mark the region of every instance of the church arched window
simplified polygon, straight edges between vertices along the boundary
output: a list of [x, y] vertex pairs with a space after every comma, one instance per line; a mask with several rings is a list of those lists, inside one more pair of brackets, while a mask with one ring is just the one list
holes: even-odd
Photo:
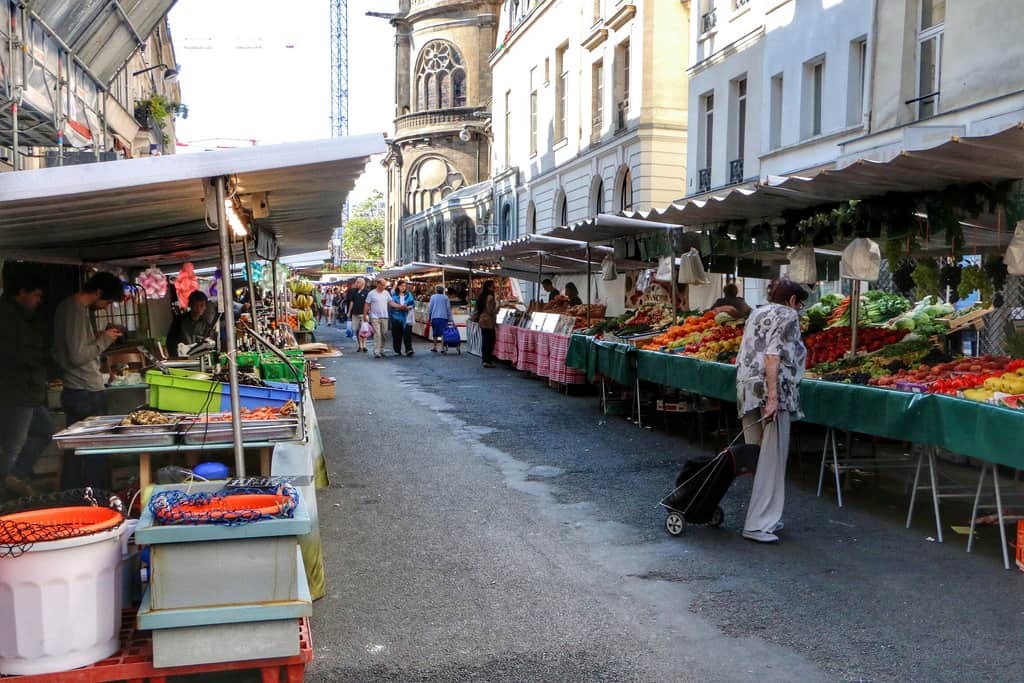
[[463, 59], [457, 48], [450, 43], [440, 40], [435, 40], [426, 44], [420, 54], [416, 76], [417, 91], [416, 100], [419, 110], [431, 110], [466, 106], [466, 76]]

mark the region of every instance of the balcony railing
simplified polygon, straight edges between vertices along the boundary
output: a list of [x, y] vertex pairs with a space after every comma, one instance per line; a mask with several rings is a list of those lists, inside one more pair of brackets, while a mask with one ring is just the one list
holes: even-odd
[[741, 158], [730, 161], [729, 166], [729, 184], [735, 184], [742, 183], [744, 179], [744, 160]]
[[698, 170], [698, 192], [704, 192], [711, 190], [711, 167]]
[[398, 117], [395, 121], [396, 135], [401, 135], [418, 129], [438, 126], [455, 128], [474, 123], [478, 125], [483, 122], [476, 114], [480, 112], [485, 112], [486, 108], [476, 107], [461, 107], [457, 108], [443, 109], [417, 112]]
[[717, 24], [716, 9], [713, 8], [701, 16], [701, 33], [706, 33], [715, 28]]
[[625, 131], [627, 123], [629, 106], [629, 101], [627, 97], [617, 103], [616, 121], [616, 132]]

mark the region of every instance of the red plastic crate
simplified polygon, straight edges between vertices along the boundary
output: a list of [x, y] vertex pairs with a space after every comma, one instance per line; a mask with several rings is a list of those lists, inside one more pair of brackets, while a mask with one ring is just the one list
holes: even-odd
[[107, 683], [115, 681], [127, 681], [131, 683], [165, 683], [168, 677], [228, 671], [260, 670], [263, 683], [302, 683], [306, 666], [313, 660], [313, 649], [308, 618], [298, 620], [300, 639], [300, 654], [293, 657], [208, 664], [156, 669], [152, 661], [152, 640], [150, 632], [136, 630], [136, 614], [134, 610], [125, 610], [122, 616], [121, 651], [111, 657], [89, 666], [64, 672], [23, 676], [0, 676], [2, 683]]

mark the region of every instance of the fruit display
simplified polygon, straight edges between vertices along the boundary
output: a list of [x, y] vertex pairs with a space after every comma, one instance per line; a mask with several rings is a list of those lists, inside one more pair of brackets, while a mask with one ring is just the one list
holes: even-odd
[[[671, 308], [658, 304], [645, 304], [637, 309], [629, 311], [616, 318], [600, 321], [582, 332], [591, 336], [607, 334], [613, 334], [617, 336], [626, 336], [640, 334], [661, 328], [672, 322]], [[684, 318], [696, 312], [693, 311], [677, 311], [677, 318]]]
[[302, 280], [290, 280], [287, 286], [293, 294], [293, 306], [296, 310], [295, 319], [298, 325], [292, 327], [296, 330], [300, 329], [310, 331], [314, 330], [316, 326], [312, 309], [314, 302], [313, 294], [315, 286], [310, 282]]
[[[852, 340], [852, 332], [850, 327], [833, 327], [822, 331], [808, 335], [804, 341], [807, 348], [807, 368], [839, 359], [851, 350]], [[910, 333], [906, 330], [891, 330], [880, 328], [858, 328], [858, 349], [869, 352], [876, 351], [887, 345], [894, 344], [900, 341]]]
[[690, 316], [684, 320], [682, 324], [670, 327], [663, 333], [654, 337], [647, 343], [641, 346], [642, 349], [681, 354], [711, 361], [732, 362], [741, 342], [743, 321], [735, 320], [730, 316], [708, 311], [703, 314]]

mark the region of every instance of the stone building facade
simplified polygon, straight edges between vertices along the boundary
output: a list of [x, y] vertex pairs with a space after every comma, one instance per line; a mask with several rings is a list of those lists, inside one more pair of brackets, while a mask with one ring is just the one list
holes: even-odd
[[[399, 0], [399, 11], [390, 20], [396, 31], [395, 131], [384, 161], [387, 177], [385, 228], [385, 263], [398, 263], [428, 260], [440, 253], [464, 249], [477, 244], [477, 227], [490, 221], [489, 191], [479, 196], [470, 188], [488, 180], [491, 170], [491, 147], [489, 128], [491, 89], [491, 71], [487, 59], [494, 47], [497, 34], [499, 2], [473, 2], [462, 0]], [[449, 204], [453, 209], [446, 212], [440, 208]]]

